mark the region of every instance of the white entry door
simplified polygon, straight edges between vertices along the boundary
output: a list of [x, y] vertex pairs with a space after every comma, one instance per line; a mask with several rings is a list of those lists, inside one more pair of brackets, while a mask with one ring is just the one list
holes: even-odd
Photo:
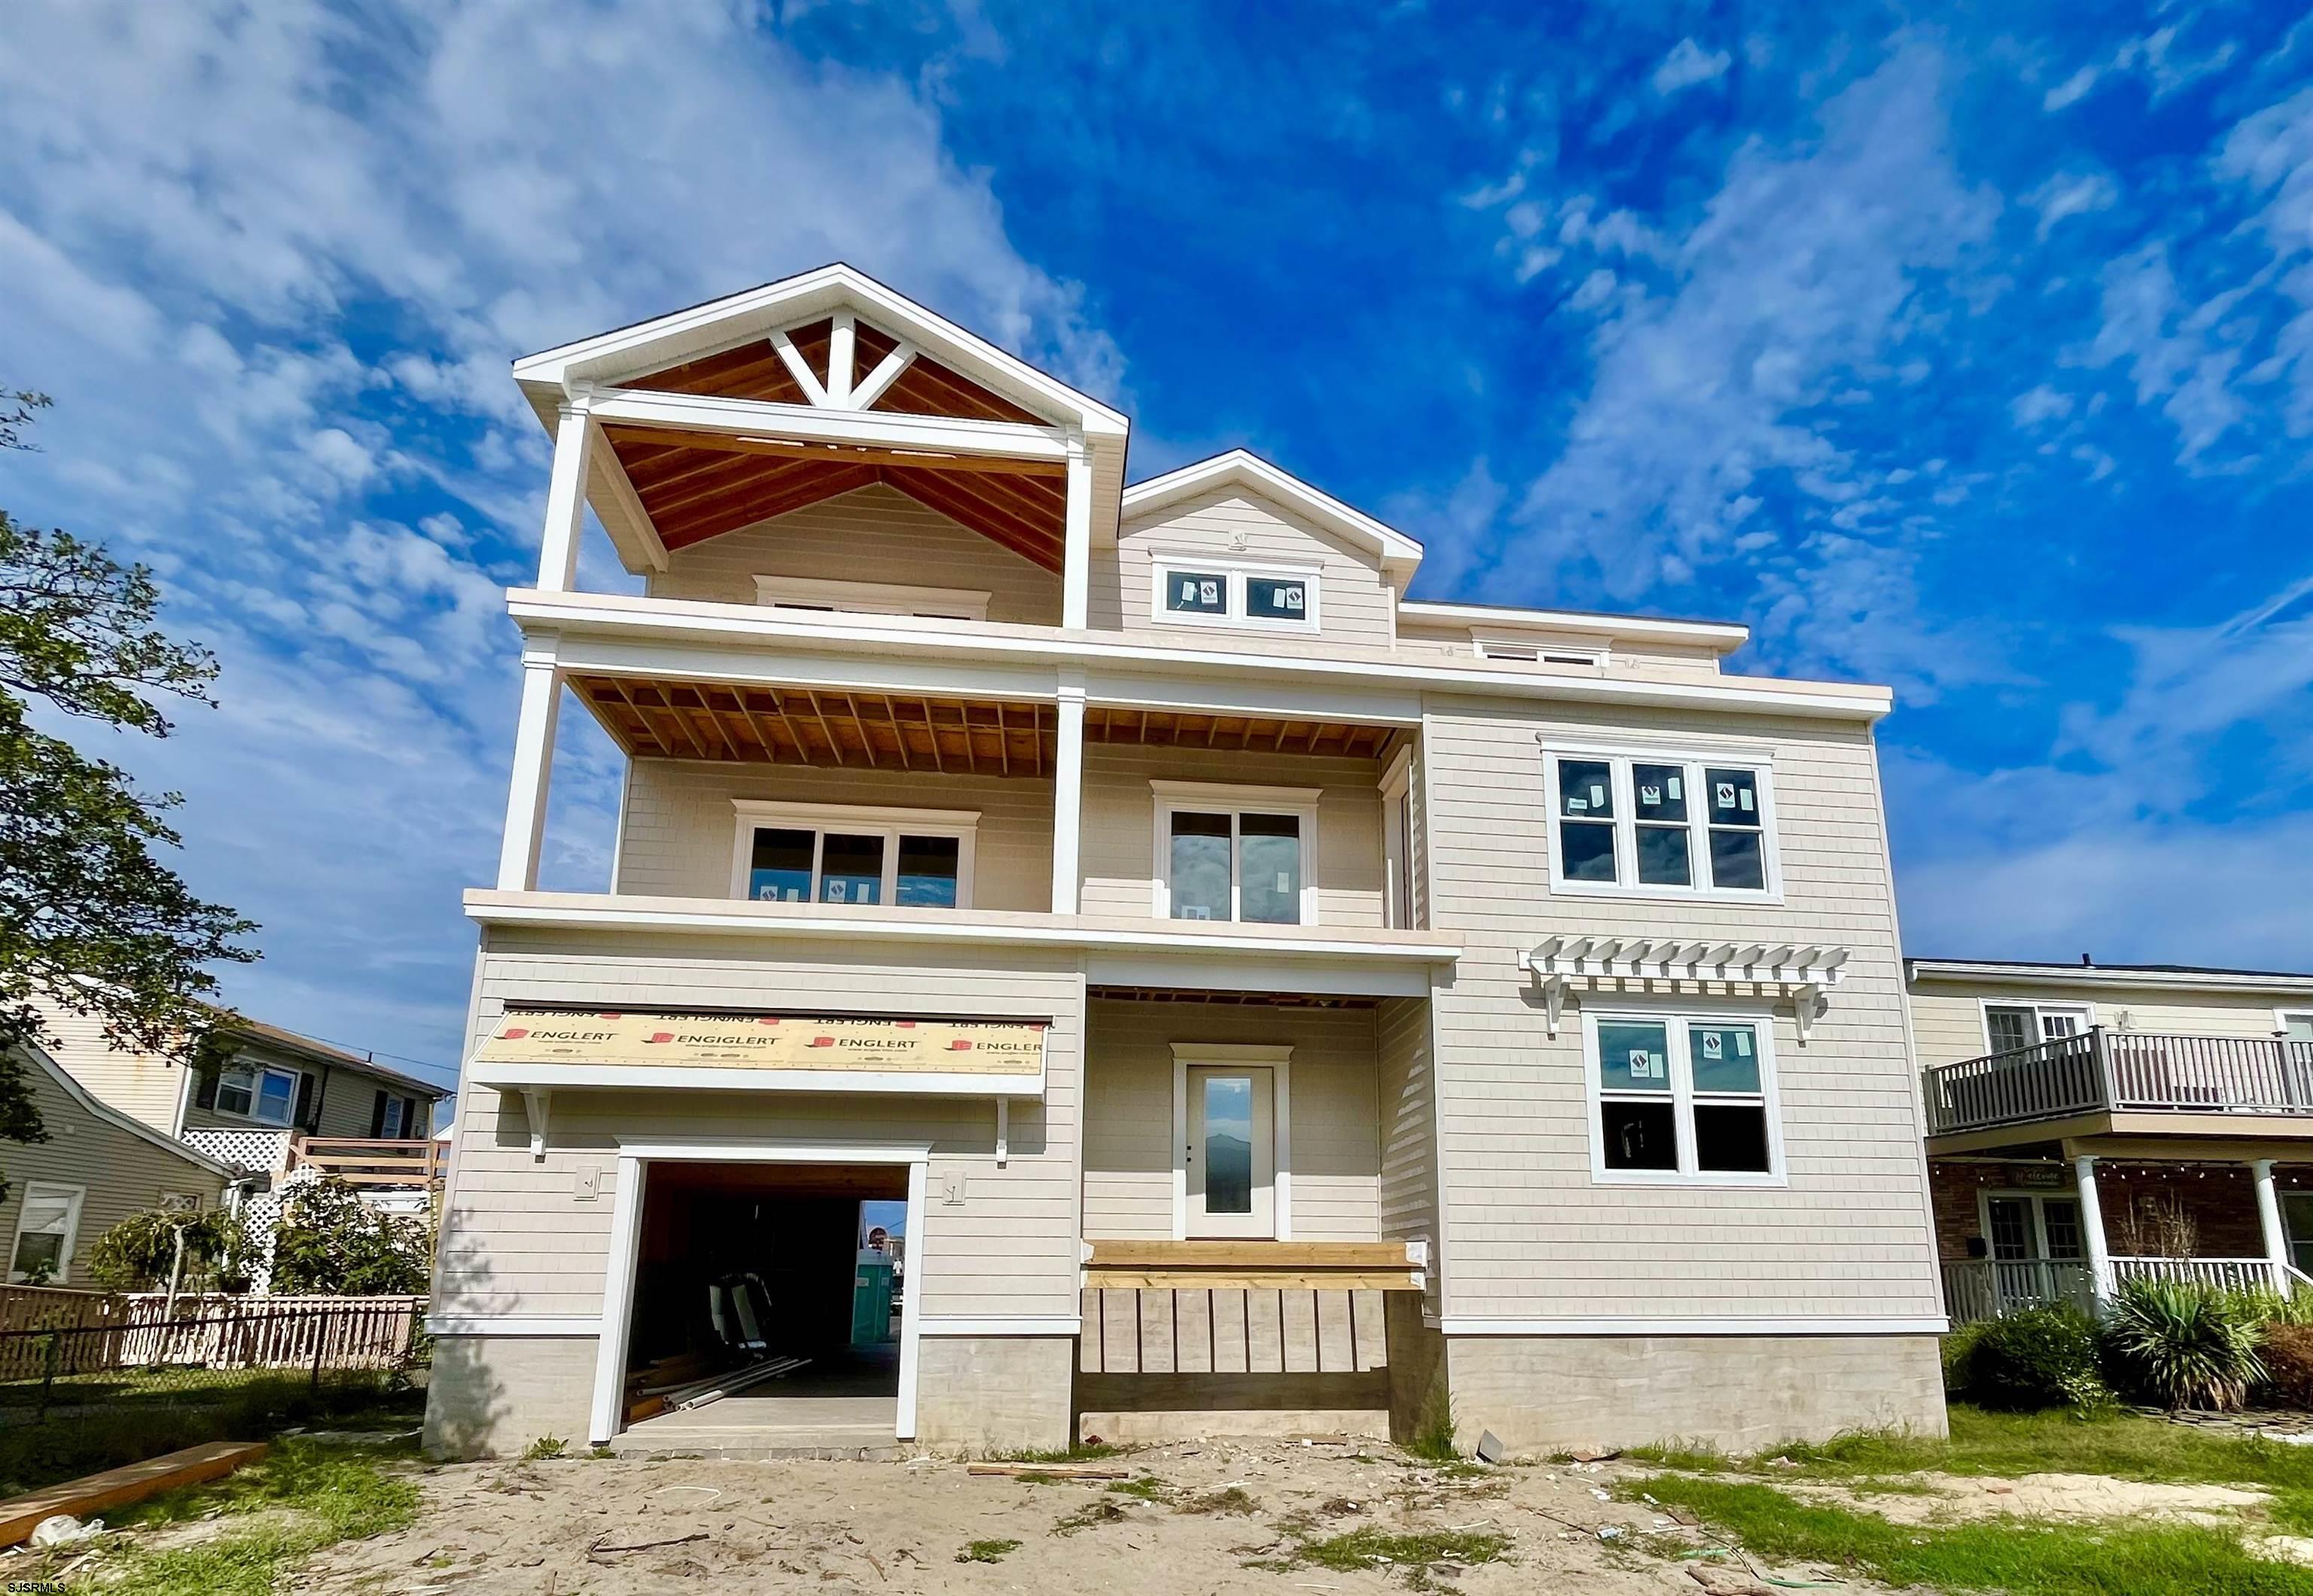
[[1276, 1233], [1274, 1102], [1273, 1071], [1261, 1066], [1197, 1065], [1187, 1069], [1186, 1228], [1189, 1237], [1274, 1237]]

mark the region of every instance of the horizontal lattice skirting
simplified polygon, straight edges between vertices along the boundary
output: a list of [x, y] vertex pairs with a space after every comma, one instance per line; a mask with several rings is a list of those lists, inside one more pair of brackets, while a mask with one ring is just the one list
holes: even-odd
[[1087, 1290], [1083, 1293], [1083, 1328], [1079, 1337], [1080, 1370], [1086, 1373], [1164, 1373], [1353, 1372], [1386, 1368], [1384, 1293], [1368, 1290]]

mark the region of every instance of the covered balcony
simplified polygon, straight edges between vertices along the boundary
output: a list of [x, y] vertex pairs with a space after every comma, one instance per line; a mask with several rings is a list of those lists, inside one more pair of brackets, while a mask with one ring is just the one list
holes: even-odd
[[[2313, 1117], [2313, 1041], [2295, 1039], [2153, 1033], [2098, 1027], [2031, 1045], [1925, 1069], [1922, 1092], [1931, 1151], [1956, 1152], [2011, 1142], [2027, 1127], [2036, 1138], [2068, 1134], [2238, 1134], [2244, 1118]], [[2256, 1127], [2256, 1134], [2313, 1134], [2313, 1118], [2300, 1132], [2272, 1126]]]

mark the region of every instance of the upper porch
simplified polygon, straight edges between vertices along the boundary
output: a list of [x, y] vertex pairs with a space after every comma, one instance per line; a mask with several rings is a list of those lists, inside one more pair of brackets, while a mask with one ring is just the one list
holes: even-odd
[[2149, 1032], [2093, 1025], [2084, 1030], [1925, 1069], [1922, 1074], [1930, 1152], [1954, 1154], [2034, 1142], [2106, 1136], [2313, 1137], [2313, 1039]]

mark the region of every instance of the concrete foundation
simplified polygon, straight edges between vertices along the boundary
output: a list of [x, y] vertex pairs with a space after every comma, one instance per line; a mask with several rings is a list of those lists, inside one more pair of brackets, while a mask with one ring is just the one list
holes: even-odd
[[435, 1340], [424, 1431], [424, 1448], [435, 1459], [466, 1459], [518, 1454], [541, 1437], [558, 1437], [575, 1451], [586, 1446], [598, 1338], [443, 1336]]
[[1070, 1445], [1071, 1386], [1077, 1341], [1067, 1337], [926, 1337], [919, 1343], [916, 1439], [922, 1446], [971, 1450], [1061, 1450]]
[[1536, 1453], [1584, 1445], [1618, 1446], [1676, 1441], [1702, 1443], [1732, 1451], [1753, 1451], [1790, 1440], [1819, 1441], [1856, 1429], [1897, 1428], [1932, 1437], [1947, 1434], [1938, 1338], [1922, 1336], [1455, 1337], [1447, 1341], [1447, 1363], [1457, 1439], [1466, 1450], [1489, 1428], [1514, 1452]]

